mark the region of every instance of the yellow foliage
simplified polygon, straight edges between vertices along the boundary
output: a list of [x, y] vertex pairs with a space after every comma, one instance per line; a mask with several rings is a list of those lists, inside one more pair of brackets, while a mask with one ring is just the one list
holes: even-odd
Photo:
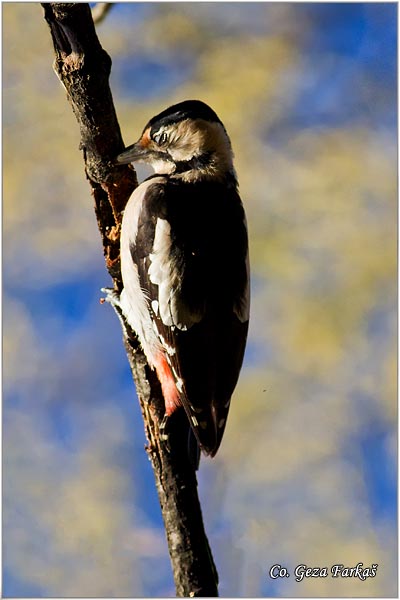
[[[392, 521], [376, 517], [371, 499], [372, 466], [362, 455], [362, 441], [386, 431], [385, 448], [393, 472], [396, 459], [396, 388], [397, 164], [395, 135], [372, 127], [368, 119], [334, 124], [297, 126], [295, 115], [301, 86], [313, 86], [313, 69], [328, 67], [334, 57], [311, 66], [301, 52], [312, 25], [305, 10], [294, 4], [153, 3], [136, 23], [114, 8], [99, 29], [100, 40], [114, 59], [157, 60], [167, 71], [178, 55], [191, 62], [191, 72], [182, 84], [135, 102], [115, 83], [114, 97], [125, 141], [132, 144], [149, 118], [175, 101], [196, 97], [212, 105], [224, 122], [232, 139], [241, 192], [248, 216], [253, 284], [250, 334], [247, 361], [233, 399], [223, 445], [213, 464], [202, 461], [200, 487], [212, 548], [219, 539], [222, 584], [233, 595], [265, 595], [269, 567], [276, 563], [317, 565], [379, 563], [379, 577], [365, 581], [327, 578], [285, 581], [274, 593], [291, 596], [388, 596], [396, 594], [395, 534]], [[87, 348], [98, 349], [95, 333], [107, 326], [97, 313], [81, 323], [79, 342], [69, 361], [54, 352], [55, 342], [43, 336], [41, 319], [66, 346], [73, 336], [57, 311], [38, 317], [30, 303], [30, 289], [44, 294], [72, 279], [105, 278], [99, 238], [78, 145], [79, 131], [65, 94], [51, 68], [53, 58], [50, 37], [38, 3], [3, 4], [3, 223], [6, 282], [4, 335], [5, 445], [5, 508], [7, 567], [29, 586], [39, 585], [45, 596], [125, 596], [146, 594], [147, 559], [169, 568], [163, 531], [143, 525], [139, 502], [126, 482], [131, 475], [112, 459], [117, 447], [137, 434], [123, 427], [118, 397], [100, 407], [95, 389], [85, 392], [86, 409], [94, 417], [91, 427], [70, 453], [52, 438], [48, 424], [59, 397], [65, 401], [78, 425], [84, 405], [65, 397], [63, 386], [83, 364], [95, 383], [99, 374], [88, 358]], [[256, 11], [265, 27], [261, 34], [234, 26], [242, 11]], [[363, 75], [363, 84], [373, 113], [377, 84]]]

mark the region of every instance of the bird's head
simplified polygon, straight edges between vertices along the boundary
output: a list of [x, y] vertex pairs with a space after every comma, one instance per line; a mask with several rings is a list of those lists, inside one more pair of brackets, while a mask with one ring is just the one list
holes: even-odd
[[139, 140], [134, 144], [126, 148], [116, 159], [119, 164], [126, 164], [132, 162], [145, 162], [149, 164], [160, 174], [173, 174], [187, 180], [206, 179], [224, 176], [228, 173], [233, 173], [233, 156], [229, 138], [222, 123], [214, 111], [206, 104], [197, 100], [188, 100], [172, 106], [152, 118], [145, 127]]

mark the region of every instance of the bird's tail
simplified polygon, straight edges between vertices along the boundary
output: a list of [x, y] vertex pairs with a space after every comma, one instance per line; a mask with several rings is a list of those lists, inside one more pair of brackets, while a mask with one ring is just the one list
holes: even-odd
[[201, 457], [200, 447], [195, 435], [191, 427], [189, 427], [188, 436], [188, 454], [189, 460], [195, 470], [199, 469], [200, 455]]

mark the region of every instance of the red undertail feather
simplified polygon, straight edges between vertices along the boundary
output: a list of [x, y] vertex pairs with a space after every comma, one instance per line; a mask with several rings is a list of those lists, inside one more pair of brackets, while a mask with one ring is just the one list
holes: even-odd
[[171, 369], [164, 355], [160, 355], [155, 363], [155, 367], [161, 386], [165, 402], [166, 415], [169, 416], [181, 405], [179, 398], [179, 394], [176, 385]]

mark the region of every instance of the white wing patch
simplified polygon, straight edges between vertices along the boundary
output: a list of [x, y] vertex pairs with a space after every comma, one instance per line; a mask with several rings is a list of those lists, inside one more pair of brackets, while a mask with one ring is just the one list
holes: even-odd
[[164, 325], [171, 327], [175, 326], [179, 329], [183, 331], [195, 323], [201, 320], [202, 316], [192, 312], [180, 301], [178, 291], [179, 281], [179, 277], [173, 273], [173, 265], [170, 258], [171, 239], [170, 234], [170, 225], [168, 221], [164, 219], [158, 218], [156, 223], [153, 250], [149, 257], [151, 263], [148, 272], [149, 278], [152, 283], [158, 286], [158, 307], [159, 315]]
[[170, 233], [170, 225], [167, 220], [158, 218], [156, 224], [153, 250], [149, 257], [151, 262], [148, 272], [149, 278], [152, 283], [158, 286], [158, 296], [159, 314], [161, 319], [165, 325], [170, 326], [173, 324], [169, 306], [173, 290], [173, 284], [171, 274], [171, 266], [169, 257], [171, 244]]
[[122, 224], [121, 237], [121, 269], [124, 286], [121, 295], [121, 306], [128, 322], [138, 336], [149, 363], [153, 367], [157, 356], [161, 351], [161, 345], [156, 332], [153, 327], [153, 323], [148, 308], [146, 296], [140, 286], [138, 270], [132, 259], [130, 245], [135, 242], [137, 234], [139, 217], [143, 206], [143, 201], [148, 190], [153, 184], [164, 183], [164, 178], [154, 178], [144, 182], [135, 189], [125, 208]]

